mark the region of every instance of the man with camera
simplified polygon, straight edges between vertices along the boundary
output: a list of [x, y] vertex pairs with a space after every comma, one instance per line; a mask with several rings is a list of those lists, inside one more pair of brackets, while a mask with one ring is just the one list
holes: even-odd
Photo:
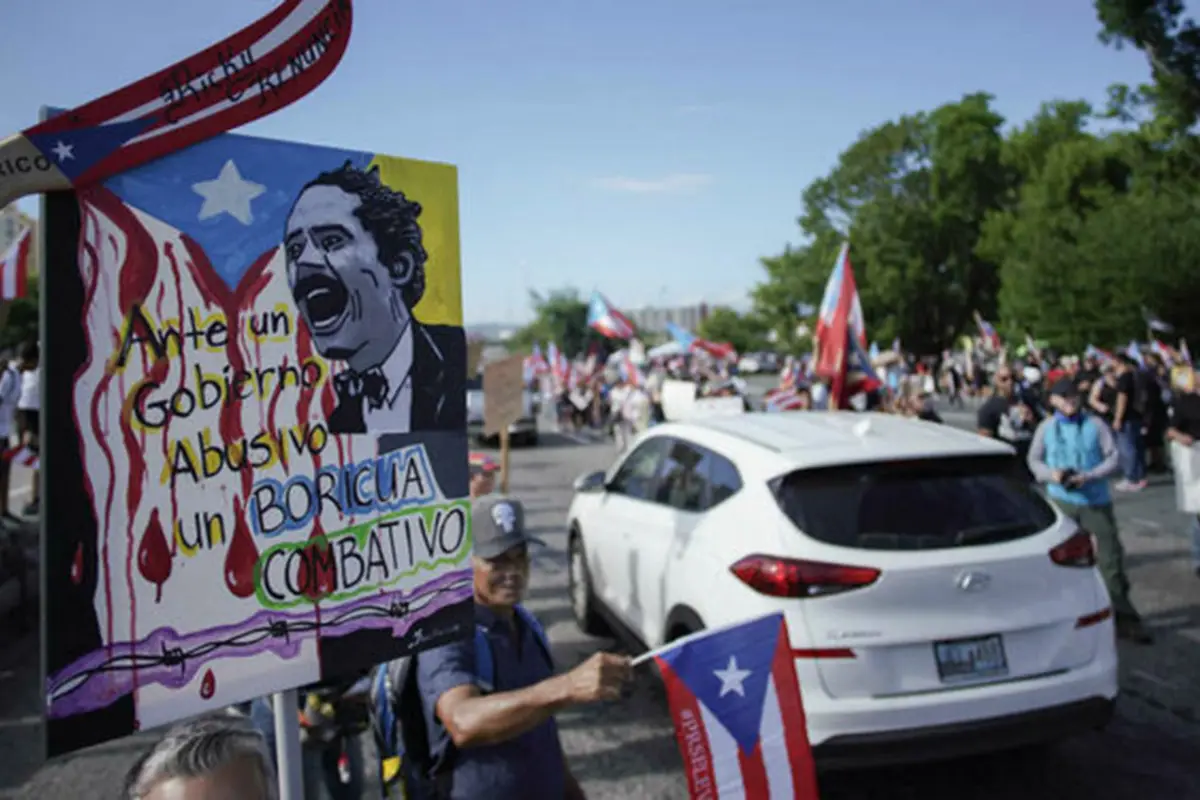
[[1082, 410], [1080, 393], [1073, 380], [1064, 376], [1050, 388], [1050, 404], [1054, 412], [1039, 424], [1030, 443], [1027, 459], [1028, 467], [1038, 481], [1047, 485], [1047, 494], [1066, 516], [1094, 535], [1098, 551], [1098, 564], [1112, 600], [1118, 637], [1145, 644], [1152, 641], [1129, 597], [1129, 583], [1123, 565], [1123, 551], [1114, 514], [1108, 479], [1119, 467], [1119, 455], [1113, 436], [1107, 425]]

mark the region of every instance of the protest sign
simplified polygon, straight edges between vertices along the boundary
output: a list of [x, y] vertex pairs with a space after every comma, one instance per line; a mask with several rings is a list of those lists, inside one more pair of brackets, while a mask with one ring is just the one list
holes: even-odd
[[501, 360], [490, 363], [485, 367], [483, 377], [484, 405], [484, 431], [488, 436], [505, 432], [510, 425], [518, 421], [525, 412], [524, 397], [525, 390], [523, 356], [513, 355]]
[[43, 442], [47, 738], [53, 755], [267, 693], [343, 675], [470, 632], [470, 547], [465, 410], [466, 345], [462, 325], [456, 172], [453, 166], [225, 134], [82, 191], [48, 196], [44, 209], [47, 280], [53, 295], [44, 324], [45, 418], [56, 420]]

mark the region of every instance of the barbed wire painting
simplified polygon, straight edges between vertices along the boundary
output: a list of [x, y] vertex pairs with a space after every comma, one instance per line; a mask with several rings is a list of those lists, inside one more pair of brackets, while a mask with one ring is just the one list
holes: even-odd
[[48, 603], [46, 697], [52, 755], [266, 693], [352, 672], [409, 651], [423, 621], [438, 617], [438, 630], [454, 630], [470, 599], [465, 420], [465, 341], [462, 327], [455, 170], [452, 166], [237, 136], [221, 136], [78, 193], [78, 211], [58, 201], [48, 203], [47, 262], [71, 258], [75, 269], [61, 269], [45, 343], [48, 392], [68, 399], [45, 445]]

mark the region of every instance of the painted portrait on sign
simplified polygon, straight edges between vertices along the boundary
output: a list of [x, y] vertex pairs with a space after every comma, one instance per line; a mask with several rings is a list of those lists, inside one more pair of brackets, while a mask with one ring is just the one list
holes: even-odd
[[99, 186], [46, 201], [47, 263], [55, 273], [55, 298], [44, 340], [47, 415], [74, 423], [53, 428], [42, 450], [48, 472], [46, 567], [46, 684], [49, 752], [60, 753], [267, 693], [345, 674], [470, 632], [470, 548], [465, 421], [466, 346], [462, 326], [456, 173], [453, 166], [227, 134], [116, 177]]
[[327, 358], [345, 363], [347, 368], [332, 377], [338, 398], [328, 423], [332, 433], [406, 433], [418, 430], [458, 430], [466, 424], [462, 407], [451, 399], [464, 392], [464, 381], [459, 371], [447, 369], [447, 354], [458, 351], [462, 328], [422, 324], [412, 315], [424, 292], [428, 254], [423, 245], [422, 205], [383, 183], [377, 166], [364, 171], [349, 163], [318, 176], [302, 189], [288, 217], [284, 240], [289, 284], [301, 317], [318, 352]]

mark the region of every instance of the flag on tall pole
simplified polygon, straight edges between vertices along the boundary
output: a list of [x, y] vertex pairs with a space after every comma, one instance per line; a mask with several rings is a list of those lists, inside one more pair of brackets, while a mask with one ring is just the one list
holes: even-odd
[[33, 241], [32, 228], [26, 226], [4, 253], [0, 255], [0, 300], [11, 300], [26, 296], [28, 288], [28, 279]]
[[849, 248], [848, 241], [841, 248], [825, 289], [818, 315], [814, 337], [814, 373], [830, 381], [830, 408], [848, 408], [850, 396], [859, 391], [865, 391], [878, 384], [866, 353], [867, 344], [864, 318], [853, 272], [848, 255]]
[[632, 322], [609, 302], [600, 292], [593, 292], [589, 303], [587, 325], [607, 338], [631, 340], [636, 334], [636, 329]]

